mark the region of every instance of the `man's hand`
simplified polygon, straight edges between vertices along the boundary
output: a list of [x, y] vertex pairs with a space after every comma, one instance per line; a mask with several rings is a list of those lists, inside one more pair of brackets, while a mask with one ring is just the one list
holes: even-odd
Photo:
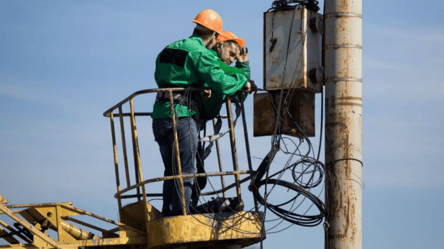
[[239, 55], [236, 58], [237, 61], [242, 63], [243, 62], [249, 61], [248, 60], [248, 48], [246, 47], [242, 48], [241, 47]]
[[257, 91], [257, 87], [254, 82], [253, 80], [249, 80], [243, 89], [244, 90], [248, 93], [250, 93], [254, 92], [256, 95]]
[[201, 92], [202, 99], [203, 98], [205, 100], [210, 98], [212, 94], [212, 93], [211, 89], [207, 88], [205, 89]]

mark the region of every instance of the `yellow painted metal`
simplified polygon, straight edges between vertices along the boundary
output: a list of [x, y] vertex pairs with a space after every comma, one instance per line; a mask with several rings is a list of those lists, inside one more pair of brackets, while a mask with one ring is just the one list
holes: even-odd
[[6, 204], [9, 202], [6, 200], [4, 200], [3, 195], [0, 195], [0, 204]]
[[[77, 249], [80, 247], [100, 247], [109, 248], [109, 246], [130, 245], [140, 245], [139, 249], [140, 248], [146, 248], [146, 237], [134, 237], [130, 238], [121, 238], [99, 239], [95, 239], [78, 241], [73, 244], [60, 244], [59, 247], [65, 249]], [[55, 248], [50, 246], [46, 246], [37, 242], [37, 245], [14, 244], [10, 245], [0, 245], [0, 249], [6, 248], [23, 249], [41, 249], [46, 248], [50, 249]]]
[[[62, 217], [63, 220], [67, 220], [72, 221], [78, 224], [94, 229], [94, 230], [102, 232], [102, 238], [115, 238], [120, 236], [114, 232], [116, 231], [112, 231], [101, 228], [90, 224], [74, 218], [70, 217]], [[117, 232], [118, 230], [118, 226], [116, 230]]]
[[233, 168], [235, 175], [235, 179], [237, 196], [239, 201], [239, 205], [238, 206], [240, 212], [243, 208], [243, 204], [244, 205], [241, 197], [240, 178], [238, 162], [237, 157], [237, 152], [235, 140], [235, 134], [233, 121], [231, 105], [231, 101], [229, 97], [226, 100], [226, 105], [230, 131], [230, 140], [231, 146], [232, 152], [231, 150], [233, 164]]
[[125, 171], [126, 181], [127, 185], [125, 186], [129, 187], [131, 185], [130, 180], [129, 170], [128, 165], [127, 151], [126, 146], [126, 141], [124, 128], [124, 124], [122, 112], [122, 106], [119, 106], [119, 117], [121, 132], [121, 136], [123, 155], [124, 159]]
[[62, 217], [63, 220], [75, 221], [73, 222], [80, 224], [98, 231], [105, 232], [109, 232], [108, 230], [95, 226], [85, 222], [79, 220], [71, 217]]
[[101, 239], [97, 240], [91, 239], [93, 240], [86, 240], [80, 241], [76, 244], [81, 247], [90, 246], [101, 246], [122, 245], [128, 245], [135, 244], [146, 245], [146, 238], [147, 237], [144, 236], [140, 237], [131, 237], [117, 238]]
[[[34, 234], [34, 241], [29, 241], [27, 245], [21, 244], [11, 236], [5, 237], [10, 244], [7, 248], [67, 248], [95, 246], [100, 247], [123, 245], [138, 245], [138, 248], [156, 248], [185, 245], [189, 248], [206, 248], [234, 244], [246, 246], [259, 242], [261, 238], [262, 223], [259, 214], [245, 211], [230, 213], [165, 217], [151, 205], [143, 201], [139, 201], [122, 208], [120, 214], [121, 222], [116, 222], [73, 207], [66, 203], [62, 204], [54, 203], [50, 205], [32, 205], [28, 208], [20, 211], [20, 214], [26, 221], [16, 216], [12, 217], [27, 229]], [[118, 236], [115, 229], [108, 231], [67, 216], [82, 215], [97, 216], [105, 221], [118, 223]], [[103, 233], [107, 232], [119, 237], [109, 238], [101, 238], [81, 229], [66, 221], [70, 220], [86, 226], [95, 228]], [[56, 231], [58, 235], [58, 241], [54, 240], [49, 236], [41, 231], [42, 227], [50, 228]], [[9, 209], [2, 205], [0, 210], [9, 216], [14, 215]], [[0, 229], [0, 234], [7, 234], [4, 230]], [[8, 225], [2, 222], [1, 225]], [[6, 247], [0, 246], [0, 249]]]
[[128, 229], [140, 234], [145, 234], [142, 231], [135, 229], [120, 222], [115, 221], [89, 212], [72, 206], [65, 205], [61, 205], [63, 208], [63, 215], [62, 213], [61, 217], [76, 215], [87, 215], [106, 222]]
[[84, 230], [72, 224], [62, 220], [60, 223], [63, 230], [64, 230], [69, 234], [75, 238], [77, 240], [97, 239], [100, 239], [100, 237], [90, 232]]
[[[115, 132], [114, 121], [114, 117], [112, 112], [110, 118], [111, 129], [113, 148], [114, 161], [115, 167], [115, 171], [116, 181], [117, 191], [119, 191], [121, 190], [119, 173], [118, 164], [118, 160], [117, 149]], [[121, 199], [118, 199], [118, 206], [119, 210], [122, 208]]]
[[56, 245], [52, 245], [46, 242], [43, 238], [34, 236], [33, 245], [38, 248], [44, 249], [49, 248], [63, 248], [57, 243]]
[[65, 216], [63, 207], [59, 205], [57, 205], [56, 208], [56, 224], [58, 237], [58, 241], [61, 243], [66, 244], [75, 244], [77, 240], [75, 237], [70, 234], [67, 230], [63, 229], [64, 225], [62, 224], [64, 221], [61, 216]]
[[[11, 249], [9, 248], [20, 249], [37, 249], [41, 248], [34, 245], [15, 244], [14, 244], [12, 245], [0, 245], [0, 249], [6, 248]], [[60, 245], [61, 248], [66, 249], [78, 249], [78, 245]], [[48, 247], [48, 249], [50, 248], [52, 247]]]
[[179, 176], [179, 185], [181, 196], [182, 213], [186, 216], [187, 215], [186, 210], [185, 196], [184, 189], [184, 184], [182, 174], [181, 162], [180, 157], [179, 143], [177, 131], [177, 127], [174, 107], [173, 100], [173, 94], [172, 90], [168, 90], [169, 95], [169, 99], [171, 114], [171, 118], [173, 127], [174, 141], [174, 146], [176, 157], [176, 167], [177, 176]]
[[[4, 237], [7, 242], [11, 244], [6, 248], [78, 248], [80, 246], [106, 246], [119, 245], [138, 244], [145, 248], [146, 242], [146, 233], [121, 223], [101, 217], [80, 209], [71, 206], [70, 203], [51, 203], [47, 204], [37, 204], [9, 205], [18, 208], [30, 207], [22, 210], [11, 210], [7, 207], [0, 204], [0, 211], [16, 221], [29, 231], [35, 236], [33, 242], [19, 233], [13, 228], [0, 219], [0, 235], [4, 235], [9, 234], [1, 226], [5, 227], [10, 232], [15, 234], [25, 241], [26, 245], [22, 244], [12, 236], [8, 236]], [[114, 233], [116, 231], [108, 231], [70, 217], [79, 215], [88, 215], [114, 224], [118, 226], [117, 230], [120, 231], [118, 235]], [[66, 221], [70, 220], [91, 228], [95, 228], [109, 237], [101, 238]], [[46, 233], [41, 231], [50, 228], [55, 230], [58, 237], [56, 241]], [[15, 215], [13, 211], [17, 211], [23, 218]], [[144, 222], [143, 227], [146, 227]], [[1, 245], [0, 248], [5, 248]]]
[[1, 226], [0, 228], [0, 237], [1, 237], [7, 241], [8, 243], [13, 244], [17, 244], [20, 242], [17, 240], [12, 236], [4, 236], [8, 234], [8, 232], [6, 232]]
[[56, 229], [57, 225], [56, 218], [56, 208], [54, 207], [30, 207], [30, 208], [23, 210], [22, 210], [18, 213], [24, 218], [31, 224], [39, 223], [40, 224], [45, 224], [44, 226], [49, 228]]
[[[229, 171], [225, 172], [205, 173], [190, 174], [184, 175], [179, 176], [179, 175], [168, 176], [162, 177], [158, 177], [150, 179], [144, 180], [144, 181], [125, 189], [124, 189], [120, 192], [115, 194], [115, 198], [121, 198], [121, 195], [129, 191], [150, 183], [176, 179], [183, 178], [190, 178], [205, 177], [220, 176], [224, 175], [249, 174], [255, 173], [252, 171], [247, 171], [243, 170], [238, 172]], [[228, 189], [236, 186], [236, 184], [232, 185], [234, 186], [229, 185], [224, 189], [215, 191], [214, 194], [218, 193], [222, 193], [224, 191], [228, 190]]]
[[[24, 218], [31, 224], [37, 224], [35, 225], [40, 231], [43, 227], [52, 229], [57, 231], [58, 239], [59, 243], [75, 243], [79, 240], [92, 239], [100, 239], [100, 237], [82, 229], [64, 220], [63, 217], [70, 215], [81, 215], [77, 212], [73, 213], [72, 211], [66, 209], [62, 206], [55, 203], [53, 207], [39, 206], [31, 207], [20, 212], [20, 215]], [[96, 227], [88, 224], [84, 223], [82, 224], [91, 227]], [[99, 228], [99, 231], [107, 231], [105, 230]], [[47, 235], [45, 230], [45, 235]], [[76, 219], [72, 220], [77, 221]], [[78, 222], [83, 223], [79, 221]]]
[[[133, 99], [130, 99], [129, 101], [131, 113], [131, 120], [130, 118], [131, 124], [131, 131], [133, 146], [133, 152], [134, 160], [136, 175], [136, 183], [140, 182], [140, 175], [141, 171], [140, 156], [138, 140], [138, 136], [135, 117], [134, 106]], [[140, 193], [140, 190], [138, 186], [137, 191], [138, 196]], [[140, 196], [139, 196], [138, 197], [139, 202], [140, 200]]]
[[221, 244], [222, 243], [231, 243], [235, 241], [245, 246], [259, 242], [261, 238], [261, 229], [262, 223], [258, 214], [250, 212], [241, 211], [234, 213], [225, 213], [214, 215], [199, 215], [177, 216], [154, 220], [148, 223], [150, 230], [148, 234], [148, 246], [153, 248], [162, 246], [181, 245], [185, 243], [191, 247], [209, 245], [213, 243]]
[[48, 236], [44, 234], [32, 225], [20, 218], [14, 214], [7, 208], [2, 204], [0, 204], [0, 210], [6, 214], [11, 218], [21, 225], [25, 228], [32, 232], [35, 236], [34, 237], [34, 241], [41, 239], [43, 242], [41, 243], [45, 243], [50, 245], [55, 248], [59, 248], [57, 243], [55, 240]]
[[[34, 235], [33, 241], [7, 224], [0, 220], [0, 233], [10, 245], [2, 248], [63, 248], [72, 249], [80, 247], [100, 247], [104, 249], [124, 247], [139, 248], [166, 248], [186, 246], [188, 248], [224, 248], [233, 245], [245, 247], [260, 242], [263, 229], [263, 222], [261, 216], [258, 212], [243, 212], [240, 185], [246, 179], [240, 180], [240, 174], [251, 174], [251, 171], [239, 171], [234, 136], [234, 129], [230, 103], [228, 99], [228, 106], [234, 172], [219, 172], [190, 175], [182, 175], [180, 164], [177, 131], [174, 132], [176, 156], [178, 175], [144, 180], [142, 170], [135, 116], [133, 98], [128, 98], [124, 102], [129, 102], [131, 114], [122, 114], [122, 103], [116, 106], [119, 110], [120, 130], [124, 131], [123, 119], [125, 115], [130, 117], [136, 180], [135, 185], [130, 186], [129, 172], [126, 151], [126, 145], [123, 141], [125, 172], [127, 187], [121, 190], [113, 113], [108, 113], [110, 117], [117, 188], [116, 198], [118, 199], [120, 222], [102, 217], [72, 206], [72, 203], [52, 203], [13, 205], [4, 206], [7, 202], [0, 195], [0, 214], [6, 214], [17, 222]], [[240, 202], [240, 208], [238, 212], [214, 214], [187, 215], [185, 211], [183, 178], [196, 177], [201, 175], [207, 177], [214, 176], [235, 175], [235, 183], [217, 191], [223, 192], [236, 186], [236, 192]], [[165, 217], [155, 208], [147, 202], [146, 184], [163, 180], [178, 179], [181, 187], [182, 208], [184, 215], [171, 217]], [[106, 230], [70, 216], [87, 216], [116, 225], [114, 229]], [[133, 189], [137, 189], [138, 201], [122, 207], [121, 194]], [[158, 90], [152, 92], [164, 91], [169, 93], [170, 106], [173, 107], [172, 92], [179, 89]], [[50, 237], [46, 232], [49, 228], [57, 232], [57, 241]], [[101, 237], [83, 229], [91, 229], [103, 233]], [[176, 127], [174, 108], [171, 108], [174, 131]], [[29, 244], [21, 244], [17, 236], [22, 240]], [[75, 222], [83, 227], [78, 227], [70, 222]], [[18, 212], [23, 218], [13, 215]], [[124, 141], [125, 136], [121, 134]]]
[[120, 210], [120, 221], [130, 226], [139, 230], [146, 230], [146, 226], [144, 214], [144, 209], [146, 208], [148, 212], [148, 221], [160, 218], [164, 217], [163, 216], [160, 211], [148, 203], [147, 202], [145, 206], [143, 201], [133, 203], [125, 206], [124, 208]]
[[58, 202], [54, 203], [43, 203], [29, 204], [11, 205], [6, 205], [6, 207], [10, 209], [13, 208], [17, 208], [34, 207], [52, 207], [56, 205], [69, 205], [69, 206], [73, 204], [72, 202]]
[[[134, 142], [134, 149], [135, 155], [137, 159], [136, 161], [137, 171], [138, 173], [136, 177], [138, 176], [139, 178], [137, 182], [142, 182], [143, 180], [143, 174], [142, 170], [141, 163], [139, 148], [138, 136], [137, 132], [135, 116], [133, 99], [130, 99], [131, 122], [132, 137]], [[145, 216], [143, 220], [147, 221], [149, 220], [149, 216], [148, 211], [146, 205], [143, 205], [143, 213]], [[145, 185], [141, 185], [143, 197], [142, 199], [143, 203], [147, 203], [146, 194], [146, 190]]]
[[32, 245], [17, 244], [13, 244], [11, 245], [0, 245], [0, 249], [6, 248], [11, 249], [9, 248], [20, 249], [34, 249], [38, 248]]
[[[216, 150], [217, 154], [219, 168], [220, 172], [223, 172], [222, 159], [220, 151], [219, 139], [215, 141], [216, 146]], [[225, 190], [225, 183], [224, 176], [221, 175], [220, 177], [221, 179], [221, 184], [223, 190], [224, 188]], [[213, 125], [213, 129], [216, 135], [216, 118], [214, 118], [212, 119]], [[226, 191], [224, 190], [223, 193], [223, 197], [226, 198]]]
[[25, 241], [29, 243], [32, 243], [32, 241], [28, 240], [30, 239], [24, 236], [19, 233], [17, 233], [17, 231], [6, 223], [4, 221], [0, 220], [0, 225], [3, 226], [9, 231], [14, 234], [18, 234], [16, 235], [18, 236]]

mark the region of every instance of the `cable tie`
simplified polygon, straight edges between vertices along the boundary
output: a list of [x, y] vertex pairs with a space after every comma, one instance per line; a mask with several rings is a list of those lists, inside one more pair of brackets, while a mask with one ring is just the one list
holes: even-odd
[[329, 227], [330, 229], [330, 224], [327, 222], [329, 221], [325, 221], [323, 225], [325, 231], [328, 231]]

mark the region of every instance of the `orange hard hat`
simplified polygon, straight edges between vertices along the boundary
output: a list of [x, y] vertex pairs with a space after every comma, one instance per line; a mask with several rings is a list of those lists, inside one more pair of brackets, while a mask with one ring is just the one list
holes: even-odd
[[245, 46], [245, 40], [241, 38], [239, 38], [234, 34], [230, 32], [226, 31], [224, 31], [220, 33], [217, 39], [217, 42], [231, 41], [235, 41], [241, 48]]
[[218, 13], [216, 11], [209, 9], [208, 9], [201, 11], [193, 20], [193, 22], [201, 25], [209, 29], [214, 31], [219, 34], [222, 32], [223, 26], [222, 20]]

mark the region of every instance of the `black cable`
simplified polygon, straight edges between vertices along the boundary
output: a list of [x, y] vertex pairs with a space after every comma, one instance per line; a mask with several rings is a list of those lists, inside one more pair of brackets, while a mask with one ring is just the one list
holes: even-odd
[[354, 158], [340, 158], [342, 159], [338, 159], [328, 163], [327, 166], [332, 166], [337, 163], [337, 162], [350, 160], [359, 162], [361, 165], [362, 168], [363, 166], [363, 162], [361, 160]]
[[[297, 165], [304, 164], [308, 163], [314, 165], [314, 170], [310, 170], [310, 166], [302, 170], [301, 174], [305, 174], [312, 173], [309, 181], [306, 185], [307, 187], [319, 185], [322, 179], [314, 180], [314, 175], [317, 171], [321, 171], [320, 174], [321, 179], [323, 174], [322, 170], [324, 165], [313, 157], [308, 157], [308, 153], [304, 155], [299, 155], [303, 158], [297, 162], [290, 165], [286, 165], [283, 169], [275, 173], [264, 180], [261, 182], [267, 185], [267, 179], [273, 184], [273, 187], [277, 185], [279, 180], [283, 186], [292, 185], [289, 189], [297, 190], [303, 188], [296, 183], [285, 182], [280, 179], [285, 171], [291, 168], [295, 169]], [[296, 200], [297, 197], [304, 195], [299, 193], [289, 201], [277, 205], [268, 203], [265, 201], [267, 197], [270, 193], [266, 193], [261, 204], [273, 210], [270, 210], [283, 220], [294, 222], [294, 224], [300, 224], [304, 225], [313, 226], [318, 225], [322, 220], [321, 216], [323, 216], [324, 211], [319, 215], [315, 217], [318, 220], [315, 222], [310, 224], [306, 223], [314, 218], [310, 216], [300, 215], [295, 215], [294, 212], [298, 207], [294, 208], [292, 211], [288, 211], [279, 207]], [[304, 191], [312, 195], [309, 200], [315, 200], [316, 207], [325, 205], [315, 196], [308, 192], [309, 188]], [[312, 146], [307, 137], [307, 141], [309, 145], [309, 151], [312, 151]], [[269, 179], [279, 174], [279, 179]], [[292, 156], [296, 153], [290, 153], [286, 152]], [[289, 141], [293, 141], [287, 137]], [[282, 138], [284, 137], [278, 136]], [[299, 178], [295, 177], [297, 179]]]
[[273, 1], [272, 6], [271, 8], [266, 11], [268, 12], [282, 10], [291, 10], [297, 7], [298, 6], [303, 6], [308, 9], [315, 12], [319, 11], [319, 2], [315, 0], [290, 0], [292, 1], [284, 0], [276, 0], [278, 1]]
[[[231, 225], [223, 221], [221, 221], [223, 225], [226, 229], [231, 229], [238, 232], [246, 234], [256, 234], [249, 231], [235, 228], [236, 224], [236, 223]], [[196, 219], [195, 220], [204, 225], [211, 226], [210, 224], [203, 223], [203, 222], [193, 216], [192, 217]], [[176, 190], [179, 194], [180, 196], [180, 189], [175, 180], [175, 184]], [[204, 206], [206, 214], [212, 213], [212, 211], [207, 209]], [[197, 152], [196, 159], [199, 160], [203, 160]], [[246, 217], [247, 213], [242, 214], [247, 220], [251, 220], [256, 221], [255, 219], [249, 219]], [[211, 187], [214, 192], [214, 188], [210, 180], [208, 179], [209, 184], [210, 182]], [[197, 211], [194, 207], [190, 205], [190, 210], [192, 209], [196, 211]], [[236, 212], [236, 210], [234, 210], [229, 207], [228, 207], [232, 212]], [[184, 95], [186, 98], [188, 92], [186, 90]], [[173, 167], [174, 175], [178, 173], [174, 171], [176, 167]], [[232, 123], [236, 124], [237, 117], [236, 120]], [[217, 198], [221, 198], [217, 193]], [[198, 202], [202, 203], [200, 200]], [[202, 213], [196, 212], [200, 214]], [[199, 196], [202, 197], [204, 196]], [[204, 200], [205, 202], [205, 197]], [[241, 220], [240, 218], [239, 221]]]
[[[323, 171], [323, 167], [322, 167], [318, 166], [321, 164], [323, 166], [323, 164], [317, 160], [303, 159], [294, 164], [292, 171], [292, 176], [295, 182], [299, 185], [304, 188], [313, 188], [318, 186], [322, 181], [324, 172]], [[310, 172], [311, 171], [307, 172], [308, 173], [312, 173], [312, 176], [308, 182], [304, 184], [299, 178], [305, 174], [307, 173], [305, 172], [311, 167], [309, 166], [313, 166], [315, 168]], [[300, 172], [299, 176], [297, 176], [296, 168], [299, 164], [300, 165], [305, 163], [309, 163], [309, 165], [306, 170]], [[318, 179], [312, 183], [310, 183], [313, 179], [314, 173], [317, 172], [320, 174]]]
[[[279, 98], [279, 107], [276, 108], [274, 101], [270, 100], [277, 117], [276, 126], [279, 126], [281, 119], [284, 120], [285, 116], [289, 116], [293, 122], [296, 128], [301, 135], [299, 138], [307, 141], [308, 147], [308, 152], [304, 155], [299, 155], [302, 159], [295, 163], [284, 167], [284, 169], [268, 177], [261, 182], [265, 185], [267, 190], [267, 184], [273, 184], [273, 187], [280, 184], [286, 186], [292, 186], [288, 188], [295, 190], [298, 194], [285, 203], [275, 205], [266, 202], [267, 197], [270, 193], [266, 190], [261, 204], [266, 207], [269, 205], [270, 210], [276, 215], [282, 219], [294, 224], [299, 224], [309, 226], [314, 226], [321, 223], [325, 212], [322, 201], [317, 197], [308, 192], [310, 188], [318, 186], [321, 182], [323, 177], [323, 164], [319, 162], [320, 148], [318, 151], [318, 158], [316, 159], [308, 156], [313, 150], [311, 142], [296, 122], [291, 118], [292, 116], [288, 109], [288, 107], [284, 106], [284, 115], [280, 115], [280, 111], [283, 99], [282, 86]], [[304, 196], [313, 202], [321, 210], [319, 215], [315, 217], [294, 214], [294, 212], [299, 206], [290, 211], [285, 210], [279, 207], [295, 201], [300, 196], [305, 194], [297, 192], [299, 189], [303, 189], [309, 196]], [[280, 180], [285, 170], [291, 169], [294, 183], [291, 183]], [[272, 4], [276, 7], [289, 9], [293, 9], [297, 6], [290, 8], [287, 3], [282, 3], [285, 1], [276, 1]], [[272, 142], [276, 142], [276, 137], [282, 138], [282, 131], [276, 127]], [[302, 182], [305, 174], [311, 174], [307, 183]], [[286, 154], [292, 155], [290, 157], [296, 156], [296, 153], [289, 152], [285, 144], [284, 144], [287, 151], [282, 151]], [[294, 90], [290, 90], [286, 95], [285, 99], [293, 95]], [[297, 172], [296, 169], [298, 165], [302, 165], [302, 172]], [[319, 176], [316, 181], [315, 176], [316, 172], [319, 172]], [[270, 179], [278, 174], [279, 174], [278, 179]], [[306, 1], [292, 1], [300, 3]], [[309, 221], [314, 219], [313, 224]], [[284, 76], [285, 74], [285, 66], [284, 68]], [[286, 122], [282, 122], [282, 126]], [[308, 165], [305, 169], [306, 163]], [[313, 168], [312, 171], [308, 169]], [[258, 190], [255, 194], [258, 194]]]
[[319, 209], [319, 215], [302, 215], [294, 212], [288, 211], [276, 205], [269, 203], [257, 192], [257, 197], [258, 201], [277, 216], [284, 220], [294, 224], [307, 227], [311, 227], [319, 225], [322, 221], [325, 214], [325, 208], [323, 202], [316, 196], [311, 193], [300, 186], [286, 181], [274, 179], [265, 179], [260, 182], [258, 187], [270, 184], [282, 186], [297, 192], [308, 199], [313, 202], [315, 206]]
[[318, 151], [317, 160], [319, 160], [320, 156], [322, 142], [323, 132], [323, 127], [324, 109], [324, 96], [323, 87], [322, 85], [321, 94], [321, 115], [320, 130], [320, 134], [319, 147]]

